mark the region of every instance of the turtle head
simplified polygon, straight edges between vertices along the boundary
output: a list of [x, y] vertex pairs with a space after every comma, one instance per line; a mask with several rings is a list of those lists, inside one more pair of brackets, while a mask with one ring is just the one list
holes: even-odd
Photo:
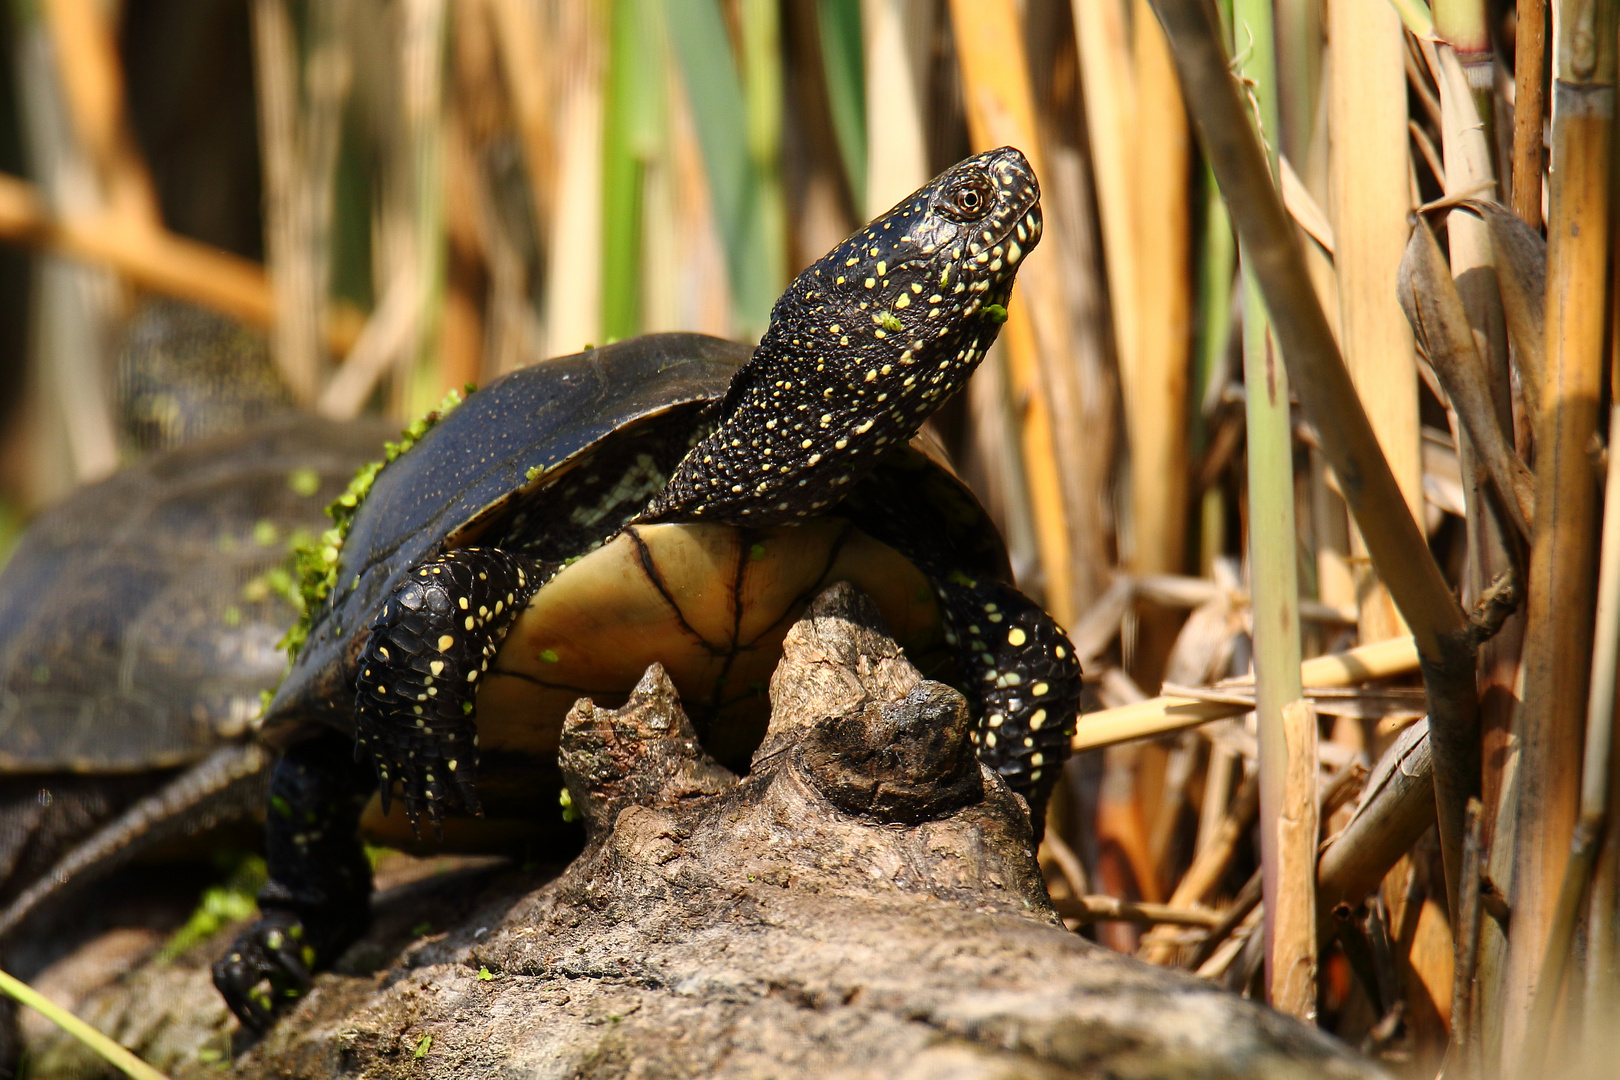
[[898, 343], [947, 337], [964, 323], [988, 318], [993, 328], [1004, 320], [1006, 301], [1019, 264], [1040, 239], [1042, 224], [1037, 180], [1025, 156], [1017, 148], [1005, 147], [972, 156], [948, 169], [848, 239], [799, 276], [773, 310], [773, 337], [788, 332], [804, 341], [802, 330], [835, 335], [834, 345], [877, 353], [887, 351], [879, 342]]
[[836, 503], [874, 464], [884, 448], [904, 444], [939, 406], [966, 383], [1007, 318], [1006, 306], [1016, 271], [1042, 234], [1038, 184], [1026, 157], [1013, 147], [977, 154], [951, 167], [800, 274], [774, 306], [771, 324], [750, 362], [738, 371], [714, 416], [716, 427], [687, 456], [640, 520], [705, 520], [770, 524], [798, 520]]

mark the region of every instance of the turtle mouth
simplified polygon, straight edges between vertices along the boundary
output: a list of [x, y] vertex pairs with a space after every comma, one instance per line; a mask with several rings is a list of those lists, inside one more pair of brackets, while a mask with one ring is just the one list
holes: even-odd
[[1033, 204], [1018, 214], [1010, 214], [993, 225], [989, 220], [978, 222], [953, 251], [955, 256], [953, 278], [965, 285], [969, 294], [1005, 294], [1024, 259], [1040, 240], [1043, 222], [1039, 204]]

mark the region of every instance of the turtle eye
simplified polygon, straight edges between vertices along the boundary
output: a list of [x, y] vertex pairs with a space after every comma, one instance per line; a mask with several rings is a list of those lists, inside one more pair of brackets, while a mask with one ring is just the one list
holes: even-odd
[[947, 215], [962, 220], [976, 220], [985, 216], [993, 204], [993, 187], [987, 178], [975, 175], [966, 177], [954, 183], [946, 190], [941, 208]]

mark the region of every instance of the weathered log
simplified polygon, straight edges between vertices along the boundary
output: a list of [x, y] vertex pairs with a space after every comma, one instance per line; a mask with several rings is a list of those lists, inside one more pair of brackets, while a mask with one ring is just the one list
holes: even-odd
[[[590, 838], [585, 853], [537, 889], [533, 873], [423, 884], [415, 894], [378, 901], [378, 926], [259, 1044], [229, 1047], [227, 1015], [209, 987], [205, 956], [139, 971], [81, 1011], [176, 1077], [213, 1075], [234, 1048], [238, 1077], [716, 1076], [1073, 1077], [1373, 1077], [1381, 1074], [1322, 1033], [1192, 978], [1094, 947], [1063, 928], [1043, 888], [1024, 803], [972, 757], [962, 696], [910, 668], [865, 597], [837, 585], [791, 630], [772, 688], [772, 727], [748, 777], [738, 780], [707, 758], [663, 670], [651, 667], [624, 708], [607, 711], [582, 700], [568, 717], [559, 761]], [[36, 1077], [83, 1076], [84, 1055], [56, 1040], [41, 1049]], [[403, 930], [426, 911], [450, 930], [426, 941]]]

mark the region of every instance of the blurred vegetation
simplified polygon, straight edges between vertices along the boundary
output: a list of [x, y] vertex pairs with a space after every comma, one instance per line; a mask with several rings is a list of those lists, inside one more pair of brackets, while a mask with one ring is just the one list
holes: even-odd
[[[1620, 527], [1599, 493], [1619, 358], [1609, 216], [1617, 0], [616, 0], [18, 0], [0, 24], [0, 247], [0, 528], [139, 452], [153, 416], [179, 415], [195, 385], [236, 404], [406, 418], [466, 383], [637, 332], [680, 329], [756, 339], [786, 281], [839, 240], [969, 151], [1014, 142], [1037, 164], [1049, 228], [1022, 272], [1008, 326], [968, 390], [932, 424], [1004, 530], [1021, 582], [1070, 628], [1087, 670], [1088, 709], [1041, 857], [1059, 906], [1080, 933], [1266, 999], [1361, 1045], [1405, 1075], [1512, 1076], [1612, 1008], [1620, 978], [1620, 832], [1610, 771]], [[1215, 127], [1234, 84], [1264, 152], [1264, 182], [1235, 187], [1238, 130], [1205, 160], [1192, 121]], [[1182, 93], [1193, 46], [1160, 27], [1215, 17], [1223, 82]], [[259, 340], [220, 378], [221, 338], [178, 312], [192, 305], [228, 316]], [[1275, 207], [1287, 236], [1259, 229]]]

